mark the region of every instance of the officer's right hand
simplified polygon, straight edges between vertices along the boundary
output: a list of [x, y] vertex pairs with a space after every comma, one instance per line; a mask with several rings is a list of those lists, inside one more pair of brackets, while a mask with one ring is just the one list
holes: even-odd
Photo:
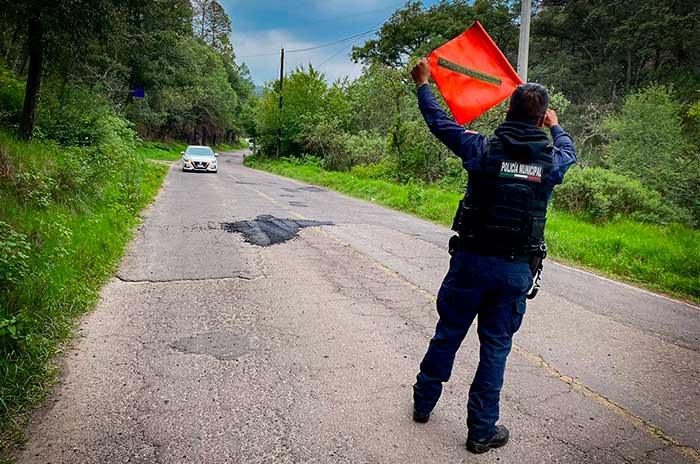
[[558, 118], [556, 112], [552, 109], [547, 109], [544, 121], [544, 125], [548, 128], [550, 128], [559, 124], [558, 122]]
[[430, 66], [427, 58], [422, 58], [411, 71], [412, 76], [417, 88], [428, 82], [430, 77]]

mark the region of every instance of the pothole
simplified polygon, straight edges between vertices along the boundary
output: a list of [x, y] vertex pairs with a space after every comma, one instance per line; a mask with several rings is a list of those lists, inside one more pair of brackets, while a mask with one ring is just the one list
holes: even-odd
[[288, 192], [297, 192], [301, 191], [318, 193], [319, 192], [325, 192], [328, 190], [319, 187], [313, 186], [304, 186], [306, 187], [290, 188], [285, 188], [281, 189], [284, 190]]
[[215, 332], [195, 335], [178, 340], [170, 345], [171, 348], [186, 354], [200, 354], [209, 355], [220, 360], [234, 360], [251, 350], [251, 343], [249, 339], [239, 333], [231, 332]]
[[226, 231], [232, 233], [239, 233], [243, 235], [245, 241], [255, 245], [264, 247], [285, 242], [295, 237], [302, 228], [326, 225], [335, 225], [331, 222], [326, 222], [306, 220], [282, 219], [274, 217], [270, 215], [260, 215], [256, 219], [229, 223], [222, 223], [221, 228]]

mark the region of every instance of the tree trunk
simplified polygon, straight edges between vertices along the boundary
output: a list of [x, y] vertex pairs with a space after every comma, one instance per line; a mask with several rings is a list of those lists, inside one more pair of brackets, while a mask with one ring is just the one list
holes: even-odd
[[41, 80], [43, 55], [42, 32], [42, 27], [39, 13], [36, 9], [32, 12], [28, 22], [28, 37], [29, 59], [29, 67], [25, 93], [23, 109], [19, 131], [21, 137], [25, 140], [30, 140], [32, 137], [36, 119]]

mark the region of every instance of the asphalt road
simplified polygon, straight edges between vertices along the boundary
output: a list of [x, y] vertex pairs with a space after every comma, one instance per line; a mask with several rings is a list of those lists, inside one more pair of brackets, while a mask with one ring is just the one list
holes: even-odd
[[549, 261], [540, 295], [530, 304], [511, 356], [502, 395], [501, 421], [512, 429], [509, 446], [476, 457], [464, 449], [467, 392], [479, 355], [475, 331], [469, 333], [458, 355], [453, 375], [428, 425], [411, 421], [411, 386], [436, 321], [433, 299], [448, 265], [446, 228], [372, 204], [241, 166], [242, 151], [221, 155], [219, 175], [183, 173], [174, 166], [114, 279], [103, 290], [101, 303], [81, 324], [73, 347], [65, 353], [63, 382], [31, 422], [28, 444], [16, 455], [19, 463], [114, 463], [119, 462], [274, 463], [578, 463], [700, 463], [700, 309]]

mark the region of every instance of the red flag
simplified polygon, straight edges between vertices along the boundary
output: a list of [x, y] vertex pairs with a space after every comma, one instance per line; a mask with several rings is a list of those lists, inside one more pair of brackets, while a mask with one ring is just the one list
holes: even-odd
[[457, 122], [462, 125], [471, 121], [510, 96], [514, 90], [522, 81], [503, 54], [486, 32], [478, 20], [466, 32], [432, 52], [428, 57], [432, 76]]

